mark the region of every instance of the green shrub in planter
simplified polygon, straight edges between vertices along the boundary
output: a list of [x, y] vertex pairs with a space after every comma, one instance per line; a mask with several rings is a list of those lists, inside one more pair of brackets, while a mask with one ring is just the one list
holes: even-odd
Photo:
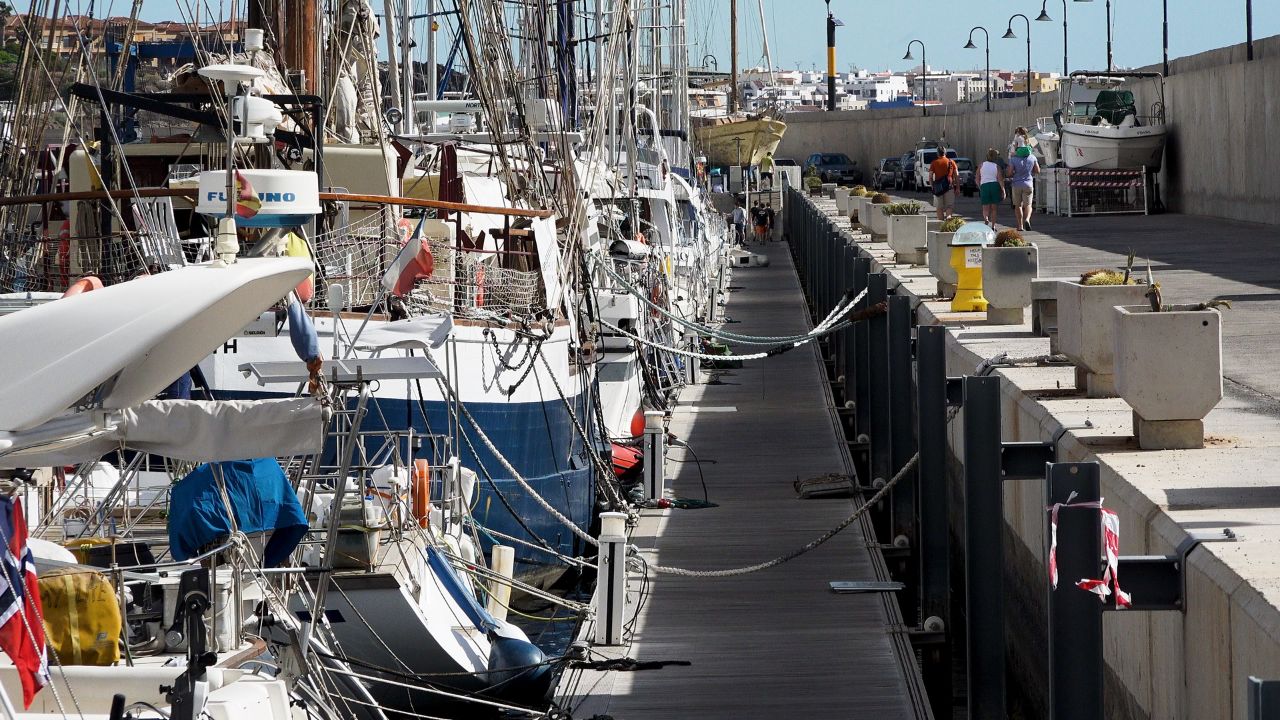
[[908, 202], [892, 203], [880, 208], [885, 215], [893, 216], [908, 215], [918, 215], [923, 207], [921, 203], [913, 201]]
[[1028, 244], [1024, 239], [1019, 231], [1012, 229], [1006, 229], [998, 232], [994, 243], [994, 247], [1026, 247]]
[[954, 233], [967, 222], [964, 218], [957, 216], [953, 216], [942, 223], [939, 229], [939, 232], [948, 233]]

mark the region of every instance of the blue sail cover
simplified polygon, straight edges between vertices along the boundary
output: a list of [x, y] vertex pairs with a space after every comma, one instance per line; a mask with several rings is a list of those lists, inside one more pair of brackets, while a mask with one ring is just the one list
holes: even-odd
[[[214, 463], [221, 471], [227, 495], [234, 514], [234, 527], [243, 533], [272, 532], [264, 550], [264, 565], [271, 568], [285, 561], [304, 535], [308, 526], [301, 504], [277, 461], [273, 457]], [[227, 515], [221, 493], [211, 464], [202, 464], [176, 484], [171, 491], [169, 526], [169, 540], [174, 558], [181, 561], [198, 555], [203, 548], [220, 543], [230, 536], [233, 525]]]

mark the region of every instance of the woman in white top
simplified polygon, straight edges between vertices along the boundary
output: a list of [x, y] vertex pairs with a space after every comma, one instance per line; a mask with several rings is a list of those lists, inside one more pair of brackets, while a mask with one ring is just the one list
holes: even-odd
[[982, 210], [984, 220], [992, 229], [996, 229], [996, 223], [998, 207], [1005, 197], [1005, 192], [1003, 184], [1000, 179], [1000, 169], [997, 162], [999, 156], [997, 151], [993, 148], [988, 148], [986, 161], [979, 167], [979, 187]]

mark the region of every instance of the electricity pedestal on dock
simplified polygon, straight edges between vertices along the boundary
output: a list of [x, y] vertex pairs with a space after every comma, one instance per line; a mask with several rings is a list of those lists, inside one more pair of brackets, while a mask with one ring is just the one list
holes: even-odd
[[664, 470], [665, 454], [665, 441], [664, 412], [656, 410], [644, 411], [645, 423], [643, 438], [643, 458], [646, 489], [648, 497], [651, 501], [659, 501], [664, 497], [665, 487], [665, 474]]
[[627, 590], [626, 567], [627, 540], [626, 533], [626, 514], [619, 512], [601, 513], [601, 533], [599, 537], [599, 563], [596, 594], [596, 613], [593, 642], [597, 645], [608, 646], [624, 645], [623, 633]]

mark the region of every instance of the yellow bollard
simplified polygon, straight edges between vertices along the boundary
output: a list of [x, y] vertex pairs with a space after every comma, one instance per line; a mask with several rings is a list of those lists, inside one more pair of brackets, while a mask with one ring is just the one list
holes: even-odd
[[951, 253], [950, 264], [957, 274], [957, 289], [951, 305], [951, 312], [986, 312], [988, 303], [982, 292], [982, 245], [956, 245], [949, 245]]
[[953, 242], [948, 245], [950, 249], [950, 266], [955, 270], [957, 278], [957, 288], [951, 307], [951, 312], [986, 312], [989, 303], [982, 294], [982, 247], [994, 243], [994, 232], [983, 223], [971, 222], [960, 227], [953, 236]]

